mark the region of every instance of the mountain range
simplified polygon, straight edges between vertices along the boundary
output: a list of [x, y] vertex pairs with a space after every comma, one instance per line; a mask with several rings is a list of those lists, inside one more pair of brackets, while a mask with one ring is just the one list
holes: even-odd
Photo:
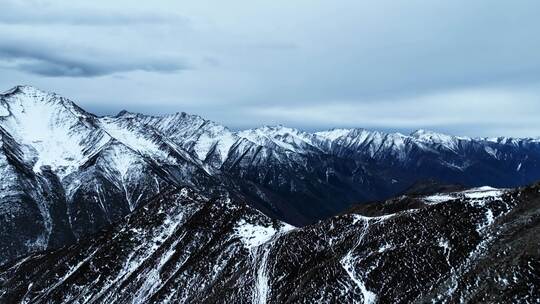
[[5, 303], [537, 303], [540, 298], [540, 244], [537, 239], [540, 228], [540, 185], [536, 185], [516, 189], [496, 189], [487, 187], [423, 196], [405, 196], [377, 203], [360, 205], [345, 213], [301, 228], [297, 228], [266, 216], [243, 202], [224, 196], [210, 197], [188, 188], [166, 189], [123, 219], [76, 244], [45, 252], [35, 253], [0, 267], [0, 302]]
[[540, 138], [474, 138], [453, 136], [422, 130], [407, 135], [359, 129], [334, 129], [312, 133], [282, 126], [272, 126], [236, 131], [196, 115], [183, 113], [155, 116], [123, 111], [113, 116], [98, 116], [85, 111], [69, 99], [28, 86], [17, 86], [0, 95], [0, 266], [0, 303], [105, 303], [232, 302], [238, 303], [389, 302], [533, 302], [538, 298], [540, 254], [537, 241], [539, 186], [521, 187], [540, 180]]
[[530, 183], [540, 179], [540, 140], [533, 138], [473, 138], [450, 136], [422, 130], [406, 135], [358, 129], [338, 129], [311, 133], [281, 126], [235, 131], [199, 116], [182, 113], [158, 116], [144, 115], [123, 111], [114, 116], [97, 116], [85, 111], [69, 99], [28, 86], [17, 86], [0, 95], [0, 131], [2, 148], [0, 152], [0, 264], [28, 253], [70, 244], [123, 218], [168, 187], [190, 187], [210, 195], [227, 193], [271, 217], [296, 226], [303, 226], [342, 212], [356, 203], [386, 199], [403, 193], [418, 182], [429, 180], [472, 187], [487, 185], [495, 187], [513, 187]]

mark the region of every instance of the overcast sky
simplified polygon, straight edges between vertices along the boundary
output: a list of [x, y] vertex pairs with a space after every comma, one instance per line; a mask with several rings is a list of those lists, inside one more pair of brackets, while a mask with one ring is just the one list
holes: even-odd
[[194, 1], [90, 1], [2, 0], [0, 14], [0, 91], [18, 84], [28, 84], [64, 95], [91, 112], [102, 114], [116, 113], [122, 109], [153, 114], [186, 111], [222, 123], [234, 129], [270, 124], [282, 124], [307, 130], [316, 130], [337, 127], [359, 127], [406, 132], [420, 128], [471, 136], [540, 136], [540, 1], [408, 0], [352, 0]]

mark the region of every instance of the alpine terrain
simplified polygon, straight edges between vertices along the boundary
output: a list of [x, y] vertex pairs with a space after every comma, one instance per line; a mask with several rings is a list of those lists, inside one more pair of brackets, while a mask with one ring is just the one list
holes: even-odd
[[500, 190], [488, 187], [424, 196], [404, 196], [373, 205], [362, 205], [341, 215], [301, 228], [296, 228], [277, 220], [273, 220], [245, 204], [225, 196], [208, 197], [187, 188], [165, 190], [119, 222], [74, 245], [51, 251], [32, 254], [0, 268], [0, 301], [7, 303], [537, 303], [540, 298], [540, 244], [537, 238], [540, 231], [540, 185], [512, 190]]
[[123, 111], [114, 116], [97, 116], [84, 110], [69, 99], [28, 86], [17, 86], [0, 95], [0, 303], [368, 303], [509, 302], [538, 303], [540, 255], [538, 236], [540, 187], [534, 183], [540, 179], [540, 138], [467, 138], [420, 130], [408, 135], [356, 129], [336, 129], [310, 133], [280, 125], [236, 131], [195, 115], [183, 113], [154, 116]]

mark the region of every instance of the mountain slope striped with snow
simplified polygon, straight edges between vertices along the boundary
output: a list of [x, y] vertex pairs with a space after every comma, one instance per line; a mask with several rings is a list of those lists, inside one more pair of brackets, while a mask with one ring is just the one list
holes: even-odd
[[540, 189], [538, 185], [513, 190], [485, 187], [458, 192], [424, 196], [404, 196], [369, 206], [361, 205], [356, 210], [301, 228], [296, 228], [268, 217], [241, 202], [226, 196], [210, 197], [189, 189], [167, 189], [121, 221], [90, 238], [58, 250], [30, 255], [0, 268], [0, 301], [7, 303], [536, 303], [540, 297], [540, 244], [537, 239], [540, 226]]
[[99, 117], [87, 112], [68, 99], [27, 86], [18, 86], [0, 95], [0, 131], [2, 148], [0, 152], [0, 264], [27, 253], [69, 244], [120, 220], [167, 187], [189, 187], [210, 193], [229, 192], [269, 216], [300, 226], [340, 213], [354, 203], [384, 199], [403, 192], [418, 181], [431, 180], [473, 187], [488, 185], [496, 187], [515, 187], [540, 179], [540, 143], [538, 139], [487, 138], [476, 139], [444, 135], [426, 131], [418, 131], [410, 135], [354, 129], [338, 129], [311, 133], [281, 126], [235, 131], [197, 116], [183, 113], [159, 116], [122, 112], [115, 116]]

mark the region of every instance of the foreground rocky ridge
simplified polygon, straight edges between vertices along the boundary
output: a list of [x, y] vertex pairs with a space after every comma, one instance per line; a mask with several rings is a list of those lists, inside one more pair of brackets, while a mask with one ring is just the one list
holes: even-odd
[[299, 226], [340, 213], [352, 203], [385, 199], [407, 190], [418, 181], [429, 179], [472, 187], [484, 185], [510, 187], [526, 184], [540, 179], [540, 143], [538, 139], [487, 138], [479, 139], [456, 137], [421, 130], [410, 135], [354, 129], [340, 129], [314, 133], [309, 133], [281, 126], [260, 128], [235, 132], [198, 116], [182, 113], [160, 116], [141, 115], [124, 111], [115, 116], [98, 117], [82, 109], [68, 99], [27, 86], [18, 86], [0, 95], [0, 264], [28, 253], [70, 244], [120, 220], [167, 187], [190, 187], [204, 193], [230, 193], [271, 217]]
[[0, 268], [0, 301], [12, 303], [195, 303], [433, 303], [536, 303], [540, 297], [540, 244], [537, 239], [540, 228], [540, 185], [512, 190], [501, 190], [485, 187], [465, 191], [413, 197], [404, 196], [377, 204], [377, 208], [362, 206], [357, 210], [370, 215], [348, 213], [302, 228], [295, 228], [267, 217], [245, 204], [223, 196], [210, 198], [188, 189], [164, 191], [116, 225], [74, 245], [54, 251], [33, 254]]

